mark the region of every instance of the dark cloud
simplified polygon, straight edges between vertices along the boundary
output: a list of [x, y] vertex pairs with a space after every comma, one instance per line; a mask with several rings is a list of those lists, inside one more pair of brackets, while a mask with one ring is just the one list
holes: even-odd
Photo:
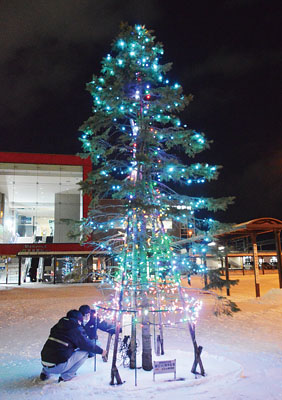
[[[265, 154], [251, 162], [249, 164], [238, 159], [237, 164], [236, 172], [229, 173], [223, 172], [224, 186], [224, 193], [235, 193], [236, 200], [230, 211], [234, 222], [240, 222], [260, 217], [273, 217], [281, 219], [281, 210], [282, 188], [281, 182], [282, 174], [282, 150], [276, 151], [273, 149], [268, 152], [266, 147]], [[227, 221], [231, 219], [228, 212], [222, 218]]]
[[232, 7], [236, 8], [244, 6], [253, 5], [256, 3], [261, 2], [261, 0], [226, 0], [225, 3], [226, 7], [228, 7], [232, 8]]
[[135, 0], [128, 1], [124, 0], [105, 0], [101, 1], [95, 0], [30, 0], [26, 3], [21, 0], [4, 0], [1, 4], [1, 22], [0, 26], [1, 48], [1, 60], [13, 57], [13, 54], [17, 49], [35, 45], [41, 42], [43, 38], [52, 38], [57, 40], [62, 43], [75, 43], [79, 44], [85, 41], [90, 41], [94, 44], [106, 39], [110, 40], [117, 31], [119, 23], [124, 19], [135, 19], [138, 23], [138, 15], [142, 14], [144, 7], [146, 7], [146, 20], [149, 22], [154, 20], [158, 14], [155, 1], [148, 1], [142, 2]]
[[[15, 0], [11, 0], [2, 2], [0, 26], [0, 84], [2, 95], [1, 116], [5, 115], [10, 121], [16, 116], [21, 117], [29, 113], [42, 102], [42, 91], [53, 92], [54, 90], [64, 92], [66, 88], [79, 73], [81, 69], [81, 62], [85, 62], [85, 54], [88, 48], [95, 52], [95, 47], [100, 47], [102, 43], [108, 43], [109, 49], [112, 38], [117, 34], [120, 22], [124, 19], [133, 19], [135, 12], [142, 11], [142, 3], [134, 0], [129, 2], [124, 0], [119, 1], [109, 0], [98, 1], [88, 0], [30, 0], [26, 2]], [[146, 3], [147, 21], [152, 21], [157, 15], [153, 1]]]
[[227, 50], [208, 55], [210, 56], [200, 64], [193, 66], [190, 71], [191, 71], [190, 79], [199, 78], [203, 77], [203, 76], [219, 74], [223, 77], [240, 77], [247, 74], [251, 71], [263, 68], [269, 64], [274, 65], [279, 65], [282, 61], [282, 51], [275, 51], [267, 50], [263, 52], [260, 51], [256, 53], [247, 52], [243, 53], [230, 53], [230, 50], [226, 49]]

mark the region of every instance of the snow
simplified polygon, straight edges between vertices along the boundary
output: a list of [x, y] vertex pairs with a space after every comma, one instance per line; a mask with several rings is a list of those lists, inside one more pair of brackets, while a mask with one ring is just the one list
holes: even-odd
[[[29, 283], [19, 287], [12, 285], [0, 285], [0, 400], [25, 400], [98, 399], [108, 400], [129, 399], [155, 399], [171, 400], [173, 396], [178, 400], [186, 399], [199, 400], [213, 399], [220, 400], [282, 400], [282, 290], [278, 288], [278, 279], [277, 274], [261, 276], [261, 298], [255, 300], [253, 276], [237, 276], [240, 280], [238, 287], [231, 289], [231, 300], [236, 301], [241, 311], [230, 317], [222, 315], [217, 318], [213, 313], [214, 299], [208, 294], [200, 296], [204, 304], [196, 330], [198, 344], [203, 346], [202, 360], [207, 376], [196, 379], [190, 372], [193, 361], [193, 354], [191, 340], [185, 327], [165, 329], [165, 355], [161, 357], [153, 357], [158, 360], [167, 360], [176, 359], [176, 377], [186, 379], [173, 381], [173, 373], [157, 375], [153, 382], [153, 373], [137, 369], [137, 386], [135, 386], [135, 372], [126, 368], [119, 366], [119, 372], [125, 383], [119, 386], [109, 386], [111, 362], [103, 363], [101, 357], [97, 355], [97, 369], [94, 373], [94, 358], [88, 359], [78, 371], [78, 376], [70, 382], [57, 383], [57, 375], [44, 382], [38, 380], [41, 369], [40, 352], [52, 326], [70, 309], [77, 308], [82, 304], [91, 304], [102, 296], [95, 284], [59, 285]], [[102, 332], [98, 335], [100, 341], [104, 347], [108, 336]], [[201, 282], [195, 278], [192, 282], [194, 287], [201, 287]]]

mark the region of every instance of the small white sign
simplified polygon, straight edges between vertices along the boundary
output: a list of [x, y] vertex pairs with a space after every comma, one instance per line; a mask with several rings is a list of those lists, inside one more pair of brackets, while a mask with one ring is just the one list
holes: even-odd
[[131, 336], [132, 318], [132, 314], [126, 313], [125, 312], [122, 316], [122, 335], [125, 336]]
[[155, 375], [158, 374], [170, 373], [174, 373], [174, 380], [176, 380], [176, 359], [172, 360], [160, 361], [154, 361], [153, 364], [153, 379], [155, 382]]

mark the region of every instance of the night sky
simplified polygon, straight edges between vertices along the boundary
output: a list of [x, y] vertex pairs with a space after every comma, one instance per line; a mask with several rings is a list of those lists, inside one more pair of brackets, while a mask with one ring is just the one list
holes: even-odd
[[196, 0], [192, 1], [140, 0], [2, 0], [0, 7], [0, 111], [1, 151], [75, 154], [80, 151], [79, 126], [90, 116], [92, 100], [84, 85], [90, 81], [93, 73], [99, 74], [101, 60], [110, 50], [110, 44], [119, 31], [120, 21], [145, 24], [147, 28], [153, 29], [158, 40], [163, 42], [165, 52], [162, 62], [173, 61], [173, 67], [168, 76], [170, 80], [182, 84], [185, 94], [193, 94], [194, 100], [181, 116], [182, 121], [195, 130], [205, 132], [208, 139], [213, 140], [211, 149], [202, 153], [197, 161], [207, 162], [224, 166], [218, 181], [201, 186], [198, 193], [204, 196], [236, 196], [235, 204], [224, 213], [217, 214], [219, 219], [228, 222], [241, 222], [260, 217], [272, 217], [282, 219], [282, 174], [281, 99], [282, 89], [281, 74], [282, 68], [281, 1], [267, 0]]

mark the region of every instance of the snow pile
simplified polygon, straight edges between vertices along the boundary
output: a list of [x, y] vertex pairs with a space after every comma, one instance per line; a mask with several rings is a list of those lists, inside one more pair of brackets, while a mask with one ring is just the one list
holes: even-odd
[[278, 304], [282, 305], [282, 289], [272, 289], [270, 290], [258, 300], [259, 303], [264, 304], [274, 304], [272, 305]]

